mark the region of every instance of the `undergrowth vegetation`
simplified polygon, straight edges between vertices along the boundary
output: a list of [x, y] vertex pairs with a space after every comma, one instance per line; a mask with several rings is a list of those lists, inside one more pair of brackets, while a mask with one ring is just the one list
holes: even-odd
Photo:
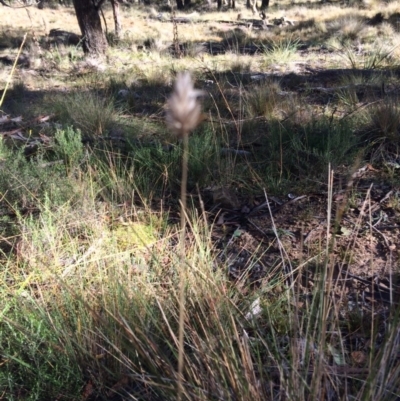
[[[251, 24], [227, 29], [219, 13], [199, 14], [188, 28], [178, 26], [184, 57], [177, 60], [171, 50], [173, 24], [138, 5], [139, 16], [120, 41], [111, 34], [110, 61], [85, 59], [77, 46], [52, 44], [46, 35], [39, 39], [40, 51], [28, 40], [32, 69], [40, 71], [33, 79], [31, 69], [5, 70], [8, 78], [15, 73], [13, 84], [5, 93], [0, 118], [0, 398], [10, 400], [175, 400], [179, 394], [184, 400], [395, 400], [400, 398], [399, 314], [400, 284], [398, 240], [400, 219], [398, 74], [395, 23], [391, 15], [373, 16], [371, 11], [352, 8], [325, 6], [326, 15], [317, 7], [271, 6], [270, 22], [284, 11], [294, 24], [257, 30]], [[202, 99], [202, 122], [189, 137], [186, 234], [182, 240], [180, 219], [183, 143], [165, 124], [165, 106], [177, 73], [189, 68]], [[13, 53], [22, 42], [21, 30], [2, 29], [0, 47]], [[181, 332], [184, 336], [182, 375], [178, 371]], [[252, 20], [250, 15], [225, 14], [233, 21]], [[70, 25], [67, 8], [60, 8], [61, 24]], [[125, 6], [125, 23], [129, 24], [133, 8]], [[369, 2], [371, 10], [378, 11], [383, 3]]]

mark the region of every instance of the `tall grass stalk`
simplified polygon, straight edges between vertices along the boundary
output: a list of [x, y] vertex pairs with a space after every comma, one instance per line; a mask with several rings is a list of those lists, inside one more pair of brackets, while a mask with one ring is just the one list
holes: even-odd
[[183, 149], [182, 162], [181, 197], [180, 201], [181, 207], [181, 211], [180, 222], [181, 226], [180, 241], [180, 264], [181, 268], [180, 275], [179, 306], [179, 344], [178, 367], [178, 392], [177, 397], [178, 401], [182, 400], [183, 390], [183, 375], [184, 353], [184, 325], [185, 305], [186, 265], [186, 250], [185, 246], [187, 211], [186, 213], [187, 201], [187, 189], [188, 169], [189, 147], [189, 133], [199, 124], [201, 117], [201, 107], [197, 100], [201, 92], [194, 89], [190, 74], [187, 72], [178, 75], [175, 86], [174, 92], [169, 100], [168, 104], [169, 108], [167, 116], [167, 120], [170, 126], [182, 140]]
[[17, 65], [18, 60], [20, 56], [27, 37], [27, 33], [25, 33], [22, 42], [20, 46], [15, 60], [10, 73], [7, 80], [2, 96], [0, 100], [0, 107], [1, 109], [4, 100], [10, 83], [15, 70]]

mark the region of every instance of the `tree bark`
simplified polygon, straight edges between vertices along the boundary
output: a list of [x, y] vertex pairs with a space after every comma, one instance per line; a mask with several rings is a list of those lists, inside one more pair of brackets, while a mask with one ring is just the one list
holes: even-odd
[[262, 0], [261, 9], [262, 10], [264, 10], [268, 8], [269, 6], [269, 1], [271, 0]]
[[83, 39], [83, 49], [85, 54], [100, 55], [104, 54], [107, 48], [107, 43], [106, 38], [102, 29], [99, 12], [102, 1], [95, 3], [94, 0], [72, 0]]
[[222, 0], [217, 0], [217, 9], [220, 10], [221, 10], [222, 6]]
[[185, 9], [184, 8], [183, 0], [176, 0], [177, 8], [179, 10]]
[[114, 22], [115, 28], [115, 35], [117, 39], [120, 39], [121, 38], [122, 28], [119, 11], [119, 4], [118, 0], [110, 0], [111, 2], [113, 13]]

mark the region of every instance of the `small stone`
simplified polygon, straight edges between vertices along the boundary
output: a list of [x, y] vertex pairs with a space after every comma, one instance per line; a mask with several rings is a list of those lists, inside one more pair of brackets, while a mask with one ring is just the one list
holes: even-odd
[[239, 200], [234, 190], [225, 187], [221, 187], [214, 190], [212, 196], [213, 194], [213, 202], [216, 204], [221, 204], [223, 208], [233, 209], [237, 208], [241, 205], [240, 204]]

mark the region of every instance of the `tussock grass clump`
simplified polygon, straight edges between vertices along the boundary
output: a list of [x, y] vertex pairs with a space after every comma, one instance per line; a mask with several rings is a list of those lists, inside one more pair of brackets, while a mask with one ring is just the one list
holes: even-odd
[[[294, 179], [305, 174], [320, 179], [326, 175], [328, 163], [335, 166], [353, 159], [358, 140], [353, 131], [352, 125], [345, 121], [340, 124], [333, 124], [326, 118], [325, 120], [312, 120], [304, 124], [298, 125], [291, 122], [284, 124], [277, 122], [270, 125], [268, 134], [266, 138], [266, 148], [260, 156], [263, 160], [263, 172], [260, 176], [265, 178], [265, 182]], [[312, 171], [309, 166], [313, 166]]]
[[[96, 169], [92, 169], [91, 172], [94, 182], [102, 189], [101, 196], [123, 202], [125, 197], [134, 190], [141, 194], [146, 200], [157, 196], [173, 194], [179, 191], [181, 170], [179, 164], [183, 152], [176, 141], [165, 145], [150, 143], [133, 143], [129, 148], [129, 157], [116, 150], [105, 150], [91, 155], [91, 160], [96, 164]], [[189, 139], [189, 169], [188, 186], [190, 191], [194, 190], [197, 185], [206, 186], [218, 176], [221, 168], [220, 143], [216, 140], [215, 133], [211, 128], [206, 127], [203, 132], [199, 131]]]
[[398, 99], [387, 98], [378, 105], [377, 107], [375, 106], [370, 114], [371, 126], [370, 136], [373, 142], [377, 141], [386, 143], [391, 145], [398, 146], [400, 145], [400, 133], [399, 129], [400, 125], [400, 108], [398, 103]]
[[242, 56], [235, 54], [233, 54], [227, 53], [226, 65], [228, 70], [234, 73], [238, 73], [242, 74], [249, 73], [252, 71], [252, 60], [249, 60]]
[[384, 38], [391, 38], [396, 35], [396, 31], [395, 28], [389, 23], [385, 22], [381, 24], [380, 25], [378, 31], [378, 35]]
[[268, 45], [263, 45], [264, 52], [263, 55], [263, 63], [267, 66], [271, 64], [285, 64], [290, 62], [294, 60], [301, 40], [291, 37], [289, 37], [272, 42]]
[[3, 173], [0, 178], [0, 192], [3, 194], [2, 199], [7, 202], [8, 206], [12, 210], [15, 205], [19, 205], [15, 210], [37, 208], [41, 208], [41, 203], [46, 197], [56, 205], [77, 198], [79, 191], [79, 187], [72, 180], [65, 180], [66, 172], [65, 167], [57, 163], [53, 164], [45, 160], [40, 154], [32, 159], [28, 160], [22, 151], [15, 151], [7, 154], [5, 161], [2, 164]]
[[116, 119], [116, 113], [114, 109], [114, 103], [112, 99], [108, 97], [104, 97], [97, 93], [89, 90], [87, 91], [74, 91], [60, 96], [55, 99], [52, 97], [52, 108], [56, 114], [60, 122], [64, 125], [69, 125], [73, 124], [75, 129], [79, 129], [85, 137], [91, 138], [104, 135], [110, 131], [115, 123]]
[[165, 39], [161, 37], [157, 37], [155, 38], [149, 38], [145, 40], [144, 40], [143, 44], [146, 49], [151, 53], [156, 56], [158, 55], [160, 57], [164, 52], [166, 56], [168, 48], [171, 46], [171, 42], [165, 41]]
[[279, 83], [276, 81], [267, 81], [259, 85], [255, 86], [249, 89], [246, 93], [246, 98], [245, 102], [246, 114], [250, 117], [260, 117], [258, 116], [270, 117], [272, 116], [276, 106], [280, 103], [278, 93], [281, 89]]
[[383, 45], [379, 41], [375, 41], [372, 47], [367, 52], [366, 50], [363, 54], [361, 58], [354, 49], [350, 47], [346, 47], [344, 51], [344, 57], [349, 61], [351, 68], [356, 69], [363, 69], [368, 70], [381, 69], [385, 67], [393, 67], [395, 64], [395, 59], [393, 58], [393, 54], [394, 48]]
[[79, 49], [79, 46], [74, 46], [62, 44], [54, 44], [45, 52], [41, 56], [40, 60], [43, 66], [50, 69], [51, 68], [57, 70], [61, 72], [70, 71], [80, 65], [84, 65], [84, 55], [81, 49]]
[[226, 50], [231, 52], [235, 54], [240, 54], [242, 50], [246, 45], [251, 44], [251, 37], [248, 32], [242, 29], [237, 28], [225, 34], [222, 43], [226, 49]]
[[344, 44], [351, 42], [357, 39], [362, 36], [362, 31], [366, 28], [366, 24], [362, 18], [358, 16], [347, 16], [349, 17], [341, 18], [332, 22], [330, 26], [331, 29], [336, 32], [336, 34], [340, 42]]
[[144, 85], [156, 88], [161, 87], [170, 87], [172, 83], [173, 75], [173, 70], [169, 68], [162, 69], [156, 68], [150, 68], [148, 69], [144, 69], [140, 71], [140, 76], [143, 81]]

